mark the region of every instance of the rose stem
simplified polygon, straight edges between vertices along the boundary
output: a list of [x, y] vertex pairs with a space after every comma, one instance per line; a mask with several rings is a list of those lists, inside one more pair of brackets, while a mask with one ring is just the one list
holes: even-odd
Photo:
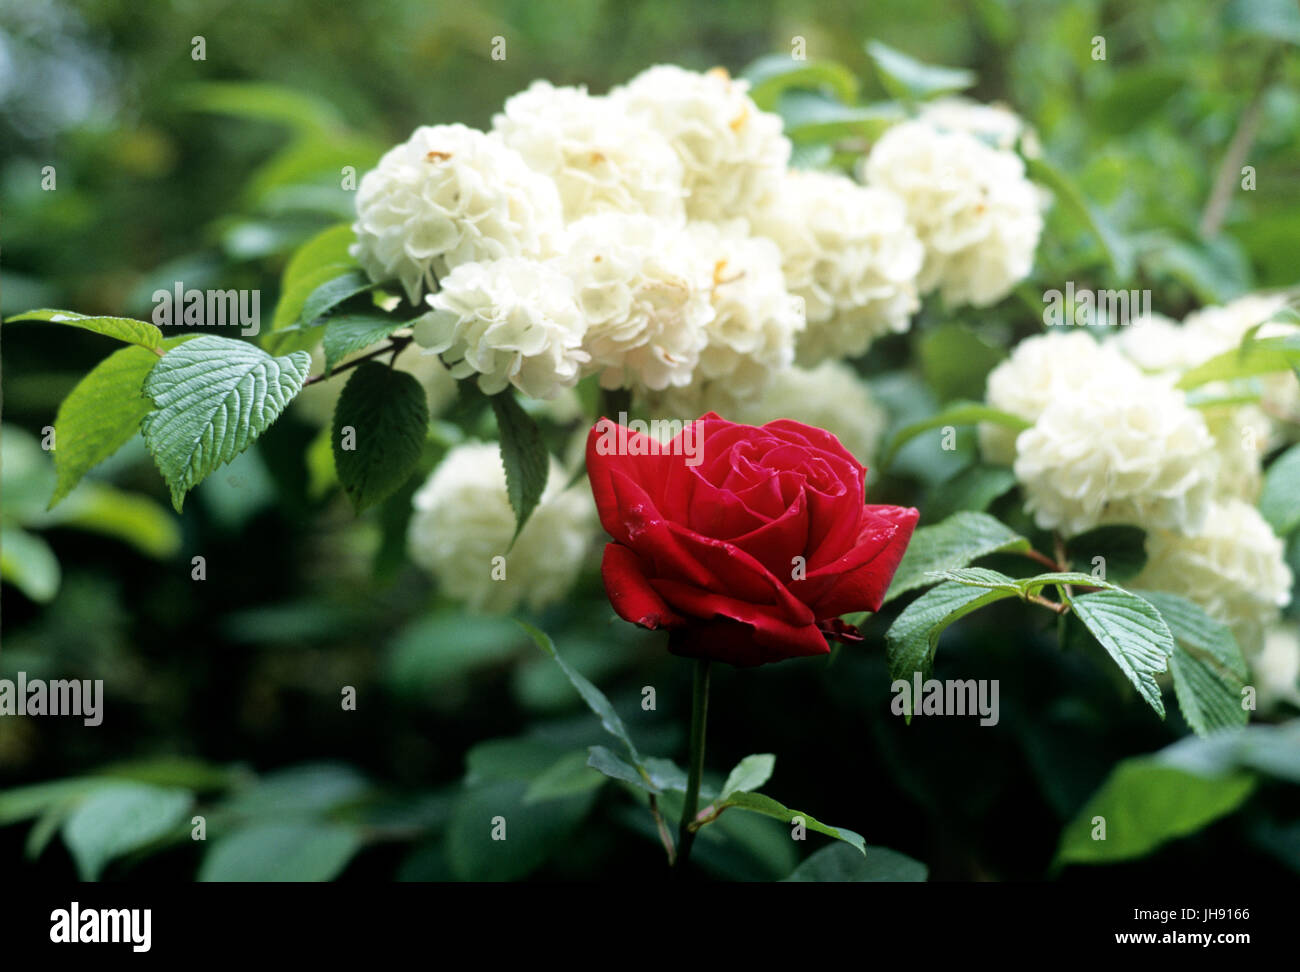
[[690, 759], [687, 788], [679, 833], [679, 843], [676, 866], [682, 868], [689, 857], [695, 835], [689, 826], [697, 815], [700, 783], [703, 770], [710, 675], [710, 660], [700, 659], [695, 662], [693, 683], [690, 737]]

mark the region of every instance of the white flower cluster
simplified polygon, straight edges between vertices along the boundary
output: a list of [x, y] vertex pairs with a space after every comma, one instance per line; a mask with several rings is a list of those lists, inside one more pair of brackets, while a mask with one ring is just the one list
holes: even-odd
[[969, 130], [956, 130], [934, 124], [934, 114], [891, 127], [875, 144], [861, 167], [866, 184], [890, 190], [904, 201], [908, 218], [924, 246], [925, 260], [917, 282], [922, 293], [938, 290], [948, 305], [987, 306], [1005, 297], [1015, 284], [1029, 275], [1042, 226], [1043, 196], [1026, 177], [1023, 161], [1016, 154], [991, 146]]
[[453, 448], [414, 497], [414, 513], [408, 528], [408, 548], [413, 561], [433, 574], [443, 591], [477, 611], [509, 613], [522, 603], [535, 610], [564, 597], [573, 585], [590, 542], [594, 526], [594, 509], [589, 488], [564, 489], [565, 476], [553, 462], [545, 493], [512, 547], [516, 519], [510, 506], [498, 446], [494, 443], [466, 443]]
[[[882, 137], [865, 167], [870, 186], [843, 175], [790, 169], [791, 148], [778, 115], [758, 109], [745, 83], [718, 69], [703, 73], [659, 64], [604, 95], [539, 81], [507, 100], [487, 134], [457, 124], [420, 127], [361, 180], [352, 252], [375, 282], [398, 281], [411, 302], [430, 305], [415, 327], [416, 340], [490, 395], [512, 385], [531, 397], [551, 398], [596, 373], [603, 387], [629, 389], [651, 407], [692, 406], [712, 395], [747, 402], [797, 359], [804, 366], [862, 354], [878, 336], [907, 330], [923, 290], [941, 287], [949, 299], [987, 303], [1028, 272], [1038, 234], [1038, 201], [1006, 139], [1020, 140], [1024, 124], [1006, 109], [951, 101], [927, 107], [924, 121], [906, 123]], [[920, 187], [957, 166], [954, 184], [927, 195]], [[937, 141], [917, 146], [916, 125]], [[1034, 197], [1028, 211], [1017, 210], [1023, 190]]]
[[1040, 527], [1074, 535], [1105, 523], [1126, 523], [1184, 531], [1198, 528], [1206, 518], [1217, 471], [1212, 439], [1202, 416], [1186, 404], [1183, 394], [1157, 378], [1145, 376], [1123, 361], [1092, 373], [1046, 405], [1032, 427], [1021, 433], [1016, 442], [1015, 473], [1025, 492], [1027, 507]]

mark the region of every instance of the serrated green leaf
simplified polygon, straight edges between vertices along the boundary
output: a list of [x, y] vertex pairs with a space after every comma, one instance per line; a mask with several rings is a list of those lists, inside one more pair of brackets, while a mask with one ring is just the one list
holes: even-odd
[[660, 788], [640, 773], [636, 767], [606, 747], [597, 745], [589, 747], [587, 765], [605, 776], [637, 787], [651, 793], [660, 793]]
[[515, 539], [519, 535], [544, 492], [549, 474], [549, 456], [537, 425], [531, 416], [521, 407], [511, 391], [507, 390], [490, 398], [497, 421], [500, 438], [500, 451], [507, 483], [508, 498], [516, 517]]
[[946, 580], [963, 585], [1001, 591], [1019, 597], [1023, 591], [1019, 581], [999, 572], [984, 568], [970, 567], [929, 572], [928, 577], [935, 582]]
[[927, 575], [932, 572], [964, 567], [981, 557], [1000, 552], [1017, 552], [1029, 549], [1029, 541], [993, 517], [983, 513], [962, 511], [935, 525], [922, 527], [916, 530], [900, 563], [885, 598], [886, 602], [908, 591], [934, 582]]
[[100, 788], [83, 800], [64, 822], [62, 830], [64, 841], [76, 863], [81, 880], [97, 880], [105, 866], [115, 858], [145, 846], [165, 836], [180, 826], [193, 802], [192, 794], [185, 790], [164, 788], [134, 783], [111, 783]]
[[864, 48], [874, 64], [882, 84], [891, 96], [903, 100], [922, 100], [942, 94], [952, 93], [971, 87], [976, 81], [975, 73], [967, 69], [928, 65], [877, 41], [869, 41]]
[[143, 393], [144, 380], [160, 358], [142, 346], [118, 349], [92, 369], [72, 390], [60, 405], [56, 416], [54, 461], [58, 482], [47, 506], [51, 508], [67, 495], [90, 469], [114, 453], [139, 431], [141, 421], [154, 406]]
[[1163, 718], [1165, 714], [1160, 688], [1154, 676], [1165, 671], [1175, 647], [1172, 634], [1157, 609], [1137, 595], [1119, 588], [1077, 596], [1069, 601], [1072, 610], [1114, 660], [1142, 697]]
[[1159, 611], [1175, 639], [1176, 647], [1170, 661], [1170, 670], [1179, 706], [1188, 724], [1200, 735], [1243, 725], [1248, 721], [1248, 712], [1241, 706], [1241, 692], [1247, 676], [1246, 664], [1231, 629], [1209, 616], [1197, 605], [1182, 597], [1162, 592], [1135, 592]]
[[[372, 361], [356, 367], [340, 395], [333, 418], [333, 452], [339, 481], [358, 513], [384, 499], [400, 487], [418, 466], [421, 458], [429, 416], [426, 395], [418, 380], [409, 374]], [[345, 429], [353, 430], [345, 441]]]
[[924, 882], [929, 874], [926, 865], [896, 851], [871, 845], [865, 845], [864, 854], [855, 853], [850, 847], [842, 844], [832, 844], [817, 851], [800, 864], [784, 881], [795, 882]]
[[248, 342], [213, 336], [202, 336], [171, 349], [155, 366], [145, 381], [144, 391], [157, 406], [141, 421], [145, 442], [170, 488], [174, 507], [180, 512], [185, 494], [206, 476], [248, 448], [279, 415], [301, 388], [308, 374], [311, 356], [301, 351], [276, 359]]
[[1294, 445], [1271, 463], [1266, 472], [1258, 504], [1261, 514], [1279, 536], [1286, 537], [1300, 526], [1300, 445]]
[[719, 799], [725, 802], [732, 793], [753, 791], [765, 784], [773, 773], [776, 756], [772, 754], [754, 754], [744, 758], [732, 769], [719, 794]]
[[363, 349], [382, 340], [410, 323], [376, 311], [372, 312], [339, 314], [324, 326], [322, 343], [326, 358], [325, 371], [332, 372], [337, 364], [349, 354]]
[[1032, 423], [1016, 415], [981, 404], [969, 402], [956, 402], [932, 416], [904, 427], [897, 432], [880, 461], [880, 468], [887, 468], [902, 446], [926, 431], [947, 426], [971, 425], [986, 422], [1003, 426], [1019, 432], [1029, 428]]
[[162, 346], [163, 338], [161, 330], [151, 323], [130, 318], [107, 316], [90, 316], [64, 310], [39, 309], [12, 316], [6, 319], [6, 323], [25, 321], [40, 321], [64, 324], [80, 328], [154, 351]]
[[940, 636], [947, 626], [979, 608], [1006, 598], [1017, 596], [1016, 591], [969, 586], [948, 581], [928, 591], [910, 604], [895, 620], [886, 634], [886, 651], [891, 680], [909, 680], [914, 673], [920, 672], [923, 678], [928, 677], [932, 669], [934, 653]]
[[865, 842], [861, 835], [845, 828], [836, 828], [824, 824], [805, 812], [791, 809], [777, 801], [763, 794], [749, 792], [737, 792], [732, 794], [725, 800], [719, 802], [715, 808], [719, 812], [732, 807], [757, 813], [777, 819], [788, 825], [792, 824], [796, 817], [801, 818], [806, 828], [845, 842], [858, 850], [861, 854], [865, 855]]

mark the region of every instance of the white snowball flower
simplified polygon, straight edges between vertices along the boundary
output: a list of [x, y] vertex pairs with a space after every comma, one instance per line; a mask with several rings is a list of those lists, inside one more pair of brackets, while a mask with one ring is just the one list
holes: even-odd
[[534, 611], [563, 598], [573, 586], [591, 538], [595, 510], [586, 484], [564, 490], [565, 477], [558, 464], [552, 461], [548, 483], [542, 499], [512, 547], [516, 519], [508, 501], [504, 474], [497, 444], [465, 443], [452, 449], [413, 498], [414, 512], [408, 528], [408, 550], [413, 561], [433, 574], [443, 591], [478, 612], [509, 613], [523, 603]]
[[740, 403], [731, 413], [723, 412], [724, 417], [744, 424], [759, 425], [781, 418], [788, 418], [829, 431], [864, 465], [869, 465], [875, 457], [888, 423], [888, 415], [873, 398], [867, 385], [849, 365], [836, 361], [828, 361], [810, 369], [797, 367], [775, 374], [761, 397]]
[[628, 114], [614, 99], [589, 95], [584, 87], [555, 87], [545, 81], [536, 81], [526, 90], [506, 100], [504, 112], [494, 117], [493, 130], [507, 145], [518, 151], [533, 169], [555, 180], [568, 221], [601, 211], [642, 212], [662, 219], [684, 219], [683, 166], [671, 144], [645, 121]]
[[861, 186], [844, 175], [794, 170], [787, 172], [765, 205], [755, 212], [752, 222], [754, 233], [774, 239], [781, 251], [787, 288], [804, 300], [808, 327], [797, 344], [800, 364], [810, 365], [829, 358], [853, 357], [864, 352], [873, 340], [887, 333], [906, 331], [919, 304], [916, 281], [925, 254], [909, 223], [903, 201], [887, 191]]
[[1147, 565], [1132, 584], [1133, 588], [1166, 591], [1188, 597], [1208, 613], [1231, 627], [1247, 653], [1259, 650], [1264, 626], [1277, 619], [1280, 609], [1290, 603], [1293, 575], [1284, 558], [1284, 545], [1254, 506], [1237, 498], [1213, 502], [1200, 530], [1151, 530], [1146, 537]]
[[563, 230], [560, 197], [553, 182], [529, 168], [521, 156], [499, 140], [460, 124], [419, 127], [406, 142], [390, 150], [362, 180], [357, 193], [356, 241], [350, 251], [374, 281], [399, 280], [413, 305], [457, 264], [512, 256], [545, 257], [555, 254]]
[[1187, 370], [1206, 361], [1217, 353], [1217, 347], [1203, 335], [1181, 325], [1168, 317], [1155, 313], [1139, 317], [1120, 329], [1112, 344], [1146, 373], [1179, 376]]
[[[1111, 371], [1122, 377], [1138, 377], [1138, 373], [1111, 345], [1098, 342], [1085, 331], [1054, 327], [1044, 334], [1027, 338], [1018, 344], [1009, 357], [991, 371], [986, 382], [986, 403], [992, 407], [1034, 422], [1052, 402], [1062, 399], [1091, 375], [1103, 371]], [[981, 452], [987, 462], [1008, 466], [1014, 459], [1016, 448], [1016, 432], [991, 423], [981, 423], [978, 430]]]
[[1201, 409], [1214, 442], [1219, 468], [1216, 484], [1216, 496], [1223, 498], [1234, 497], [1253, 503], [1257, 500], [1262, 484], [1262, 462], [1270, 447], [1274, 423], [1257, 406], [1247, 405], [1220, 405]]
[[867, 184], [891, 190], [904, 200], [909, 219], [925, 247], [925, 260], [918, 283], [923, 294], [938, 288], [949, 306], [965, 303], [984, 307], [1005, 297], [1015, 284], [1029, 275], [1042, 226], [1042, 198], [1037, 188], [1025, 177], [1024, 164], [1014, 153], [994, 149], [967, 132], [941, 131], [923, 121], [907, 121], [889, 128], [872, 148], [862, 167]]
[[562, 264], [574, 283], [578, 304], [588, 324], [584, 345], [592, 360], [587, 371], [599, 372], [601, 387], [661, 391], [667, 387], [688, 385], [707, 340], [706, 328], [715, 315], [711, 300], [711, 267], [703, 265], [685, 229], [644, 215], [607, 213], [583, 218], [570, 226], [570, 246]]
[[1277, 624], [1265, 631], [1262, 648], [1249, 661], [1254, 683], [1258, 691], [1260, 709], [1271, 712], [1283, 702], [1295, 707], [1300, 707], [1300, 628], [1293, 624]]
[[581, 346], [586, 323], [575, 301], [572, 281], [552, 264], [516, 257], [487, 262], [460, 264], [442, 282], [441, 291], [425, 298], [432, 310], [414, 322], [414, 336], [417, 343], [443, 355], [456, 379], [478, 374], [478, 386], [485, 394], [496, 394], [512, 384], [529, 397], [548, 399], [577, 383], [581, 367], [590, 359]]
[[748, 82], [731, 79], [722, 68], [702, 74], [672, 65], [651, 67], [609, 94], [626, 112], [649, 123], [669, 141], [683, 163], [687, 214], [690, 219], [713, 220], [746, 217], [780, 179], [790, 159], [791, 145], [784, 135], [781, 117], [759, 110], [747, 93]]
[[1201, 415], [1186, 405], [1182, 394], [1160, 379], [1109, 369], [1097, 372], [1046, 405], [1034, 426], [1018, 435], [1014, 470], [1026, 493], [1026, 506], [1040, 528], [1074, 535], [1105, 523], [1135, 524], [1150, 528], [1197, 529], [1205, 518], [1218, 470], [1212, 440]]
[[714, 387], [739, 400], [753, 397], [762, 392], [772, 374], [792, 366], [796, 336], [804, 327], [803, 305], [786, 290], [778, 247], [770, 239], [744, 236], [744, 224], [692, 223], [688, 228], [697, 257], [708, 271], [712, 282], [710, 298], [715, 314], [705, 328], [706, 338], [691, 385], [682, 390], [703, 393]]
[[976, 136], [997, 149], [1013, 152], [1019, 140], [1025, 155], [1035, 157], [1042, 152], [1034, 133], [1020, 116], [1002, 104], [984, 104], [959, 96], [947, 96], [924, 103], [920, 111], [920, 119], [935, 128], [946, 131], [965, 132]]

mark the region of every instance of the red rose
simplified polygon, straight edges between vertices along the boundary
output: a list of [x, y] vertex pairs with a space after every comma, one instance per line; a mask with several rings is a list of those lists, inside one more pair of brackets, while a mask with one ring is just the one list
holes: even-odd
[[589, 433], [587, 467], [602, 525], [615, 541], [605, 547], [601, 574], [612, 605], [621, 618], [648, 628], [671, 629], [670, 650], [678, 654], [749, 666], [830, 651], [819, 624], [852, 611], [878, 610], [918, 519], [917, 509], [863, 504], [865, 469], [830, 433], [788, 419], [757, 427], [734, 424], [711, 412], [688, 426], [667, 445], [604, 418]]

